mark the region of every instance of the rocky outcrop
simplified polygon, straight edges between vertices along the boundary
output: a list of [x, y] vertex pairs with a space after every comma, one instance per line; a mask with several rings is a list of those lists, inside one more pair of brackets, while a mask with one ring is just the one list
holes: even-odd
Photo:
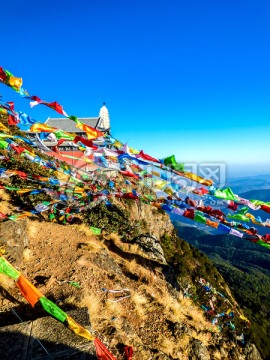
[[196, 339], [194, 339], [194, 340], [190, 342], [190, 348], [188, 360], [211, 360], [209, 352], [206, 347], [200, 340]]
[[141, 250], [144, 251], [148, 258], [154, 261], [158, 262], [162, 264], [167, 264], [164, 254], [163, 250], [158, 239], [153, 236], [149, 234], [143, 234], [131, 240], [130, 243], [138, 245]]

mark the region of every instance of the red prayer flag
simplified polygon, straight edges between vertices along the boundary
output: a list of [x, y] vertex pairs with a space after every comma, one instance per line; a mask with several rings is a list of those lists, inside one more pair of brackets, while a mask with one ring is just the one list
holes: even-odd
[[11, 146], [16, 152], [16, 153], [20, 154], [26, 150], [25, 148], [18, 145], [17, 146], [13, 144], [10, 144], [10, 148]]
[[1, 66], [0, 68], [0, 81], [5, 82], [7, 76], [3, 68]]
[[270, 213], [270, 206], [265, 205], [261, 205], [261, 210], [266, 211], [264, 212]]
[[132, 193], [126, 193], [122, 195], [122, 198], [133, 199], [135, 200], [138, 199], [138, 196], [137, 196]]
[[8, 217], [8, 216], [1, 212], [0, 213], [0, 219], [4, 219]]
[[195, 209], [186, 209], [183, 215], [183, 216], [191, 219], [194, 220], [194, 215], [195, 217], [194, 210]]
[[139, 179], [139, 176], [135, 174], [131, 173], [133, 172], [125, 171], [121, 171], [121, 174], [125, 176], [132, 177], [136, 179]]
[[90, 147], [94, 149], [98, 149], [98, 147], [94, 145], [93, 144], [92, 140], [89, 140], [84, 138], [80, 136], [76, 136], [73, 141], [75, 142], [73, 143], [77, 143], [80, 142], [85, 145], [85, 146]]
[[126, 357], [126, 360], [132, 360], [133, 350], [131, 346], [125, 346], [124, 349]]
[[159, 163], [161, 162], [157, 159], [152, 157], [151, 156], [144, 153], [142, 149], [140, 152], [136, 157], [140, 157], [146, 160]]
[[101, 341], [97, 338], [94, 339], [94, 343], [96, 350], [96, 355], [98, 359], [99, 360], [117, 360], [109, 351]]

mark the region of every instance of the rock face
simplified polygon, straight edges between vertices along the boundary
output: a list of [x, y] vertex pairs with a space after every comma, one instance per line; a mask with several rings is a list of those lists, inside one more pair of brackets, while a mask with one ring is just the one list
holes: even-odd
[[23, 258], [23, 251], [28, 245], [27, 220], [21, 220], [23, 221], [15, 222], [11, 221], [5, 222], [1, 224], [1, 243], [5, 250], [6, 257], [10, 257], [12, 259], [16, 260], [16, 265], [21, 265]]
[[158, 262], [162, 264], [167, 264], [164, 254], [163, 250], [158, 239], [153, 236], [145, 234], [135, 238], [130, 243], [138, 245], [141, 250], [145, 252], [149, 259]]
[[259, 352], [254, 344], [247, 344], [247, 345], [244, 350], [244, 354], [247, 360], [262, 360], [262, 357], [261, 357]]
[[133, 204], [130, 210], [130, 219], [136, 222], [136, 221], [143, 220], [145, 224], [146, 231], [145, 232], [158, 239], [165, 233], [170, 234], [174, 231], [174, 227], [170, 220], [169, 216], [163, 211], [158, 210], [149, 205], [143, 204]]
[[[90, 342], [82, 338], [74, 337], [72, 333], [58, 321], [47, 316], [32, 321], [28, 321], [21, 323], [0, 327], [0, 338], [1, 360], [34, 360], [41, 359], [45, 360], [58, 359], [92, 360], [96, 359], [94, 345]], [[86, 309], [80, 309], [71, 311], [72, 316], [78, 320], [81, 324], [86, 324], [88, 318]], [[16, 315], [11, 316], [12, 321], [16, 319]]]
[[205, 345], [200, 341], [196, 339], [195, 339], [190, 343], [189, 360], [211, 360], [210, 355]]

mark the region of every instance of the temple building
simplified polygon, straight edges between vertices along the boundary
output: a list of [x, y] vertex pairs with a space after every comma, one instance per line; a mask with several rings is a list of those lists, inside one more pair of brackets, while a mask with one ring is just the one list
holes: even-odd
[[[51, 155], [67, 162], [74, 166], [82, 166], [81, 162], [75, 159], [72, 159], [72, 157], [77, 158], [81, 158], [84, 154], [82, 151], [78, 150], [78, 146], [71, 141], [65, 141], [57, 147], [63, 156], [52, 150], [57, 145], [58, 141], [52, 132], [47, 138], [41, 140], [41, 135], [30, 131], [27, 133], [28, 137], [40, 150], [44, 151], [49, 155]], [[78, 118], [79, 121], [106, 134], [110, 133], [110, 122], [109, 113], [107, 108], [104, 103], [99, 112], [99, 116], [94, 117], [90, 117]], [[60, 129], [68, 133], [73, 133], [77, 136], [87, 138], [86, 133], [80, 129], [76, 127], [76, 123], [68, 118], [49, 118], [45, 122], [46, 125]], [[65, 157], [65, 155], [70, 156], [70, 158]], [[87, 165], [86, 168], [87, 171]]]

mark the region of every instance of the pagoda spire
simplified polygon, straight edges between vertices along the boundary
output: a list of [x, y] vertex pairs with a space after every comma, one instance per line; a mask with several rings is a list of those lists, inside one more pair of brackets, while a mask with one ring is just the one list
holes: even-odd
[[106, 130], [110, 128], [110, 121], [109, 114], [108, 110], [106, 106], [106, 104], [104, 101], [103, 105], [100, 110], [99, 114], [99, 118], [100, 118], [98, 127], [101, 129], [102, 129]]

